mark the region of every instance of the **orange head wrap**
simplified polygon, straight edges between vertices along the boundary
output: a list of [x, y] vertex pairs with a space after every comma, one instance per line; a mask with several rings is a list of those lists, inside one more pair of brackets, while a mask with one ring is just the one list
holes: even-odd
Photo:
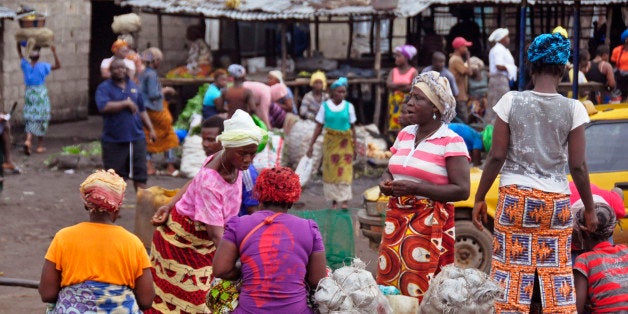
[[287, 167], [278, 167], [274, 168], [268, 168], [263, 170], [256, 179], [256, 183], [254, 189], [254, 194], [259, 201], [263, 203], [267, 202], [272, 203], [293, 203], [299, 200], [301, 192], [301, 187], [298, 175], [291, 169]]
[[115, 54], [120, 48], [124, 47], [128, 47], [128, 43], [125, 41], [121, 39], [117, 39], [112, 45], [111, 50], [111, 52]]
[[92, 175], [88, 176], [84, 182], [80, 186], [80, 190], [86, 208], [90, 211], [94, 211], [114, 212], [118, 211], [122, 203], [126, 186], [124, 179], [117, 175], [113, 169], [107, 171], [103, 170], [96, 170]]

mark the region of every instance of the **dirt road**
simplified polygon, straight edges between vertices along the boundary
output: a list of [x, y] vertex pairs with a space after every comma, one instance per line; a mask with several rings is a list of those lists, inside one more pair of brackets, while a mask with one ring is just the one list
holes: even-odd
[[[0, 227], [0, 272], [6, 277], [39, 280], [45, 252], [56, 231], [64, 227], [86, 220], [87, 215], [81, 204], [78, 188], [80, 183], [91, 173], [91, 169], [79, 169], [73, 173], [49, 169], [43, 163], [52, 154], [60, 151], [62, 146], [90, 142], [98, 139], [102, 125], [100, 117], [92, 116], [88, 120], [69, 123], [51, 125], [46, 142], [47, 152], [43, 154], [34, 154], [28, 157], [23, 154], [20, 147], [14, 147], [12, 151], [15, 161], [24, 171], [19, 175], [5, 175], [4, 190], [0, 195], [0, 212], [3, 218]], [[44, 308], [36, 289], [0, 286], [0, 313], [42, 313]], [[328, 207], [322, 196], [322, 185], [319, 181], [309, 184], [303, 192], [301, 200], [306, 210]], [[130, 183], [118, 223], [129, 230], [133, 231], [136, 197]], [[369, 264], [368, 269], [374, 272], [376, 263], [376, 253], [368, 248], [368, 241], [362, 237], [354, 223], [354, 234], [356, 245], [356, 255]], [[354, 197], [350, 203], [350, 207], [361, 208], [361, 192], [366, 188], [376, 184], [378, 179], [363, 177], [354, 181], [353, 189]], [[177, 188], [183, 185], [188, 179], [163, 176], [156, 176], [149, 179], [148, 186], [156, 185], [166, 188]], [[23, 140], [22, 134], [16, 132], [14, 142], [22, 144]]]

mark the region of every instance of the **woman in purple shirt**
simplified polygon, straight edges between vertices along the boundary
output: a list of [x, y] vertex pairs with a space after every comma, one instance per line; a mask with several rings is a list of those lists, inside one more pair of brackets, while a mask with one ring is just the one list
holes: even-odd
[[[242, 279], [242, 285], [239, 297], [239, 304], [233, 313], [313, 313], [307, 305], [308, 287], [314, 290], [320, 279], [326, 276], [324, 244], [316, 222], [287, 214], [288, 209], [300, 198], [301, 189], [298, 177], [291, 169], [284, 167], [263, 170], [258, 177], [254, 191], [261, 204], [260, 210], [251, 215], [232, 218], [228, 221], [223, 238], [214, 257], [213, 270], [216, 277], [228, 280]], [[241, 267], [236, 265], [238, 258], [241, 262]]]

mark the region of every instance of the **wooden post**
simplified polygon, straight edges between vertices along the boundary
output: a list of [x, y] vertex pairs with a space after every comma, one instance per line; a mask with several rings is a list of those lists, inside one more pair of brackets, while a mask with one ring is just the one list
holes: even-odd
[[578, 91], [579, 87], [578, 76], [579, 71], [580, 39], [580, 0], [575, 0], [574, 2], [573, 31], [574, 35], [574, 39], [573, 70], [573, 74], [572, 95], [573, 99], [578, 99]]
[[157, 15], [157, 19], [158, 37], [158, 45], [159, 49], [163, 51], [163, 31], [162, 16], [161, 12], [158, 12]]
[[349, 25], [349, 38], [347, 46], [346, 58], [347, 60], [351, 59], [351, 52], [353, 40], [353, 16], [349, 16], [348, 27]]
[[317, 15], [315, 18], [315, 50], [318, 52], [320, 52], [320, 44], [319, 31], [320, 33], [319, 24], [319, 18]]
[[606, 29], [606, 33], [605, 40], [604, 44], [610, 47], [610, 39], [611, 27], [613, 16], [613, 10], [611, 5], [609, 5], [607, 6]]
[[521, 91], [525, 88], [525, 48], [526, 26], [526, 18], [527, 4], [527, 0], [522, 0], [521, 5], [519, 9], [520, 16], [519, 17], [519, 36], [518, 40], [519, 60], [518, 58], [519, 63], [518, 84], [518, 90]]
[[382, 76], [381, 73], [381, 49], [380, 40], [381, 42], [380, 21], [379, 16], [374, 16], [373, 22], [375, 27], [374, 28], [375, 43], [374, 48], [374, 68], [376, 75], [378, 81], [375, 90], [375, 104], [373, 121], [379, 128], [380, 124], [380, 120], [382, 109], [381, 97], [382, 95], [382, 88], [380, 82]]
[[281, 67], [281, 71], [284, 78], [286, 77], [287, 63], [287, 57], [286, 36], [286, 25], [287, 21], [282, 22], [284, 23], [280, 23], [281, 41], [281, 57], [282, 61]]

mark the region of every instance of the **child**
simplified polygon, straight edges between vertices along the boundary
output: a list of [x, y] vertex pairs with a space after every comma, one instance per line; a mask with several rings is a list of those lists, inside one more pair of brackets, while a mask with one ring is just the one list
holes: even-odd
[[[598, 220], [598, 228], [594, 231], [581, 230], [578, 223], [574, 223], [574, 241], [581, 240], [585, 252], [577, 257], [574, 266], [574, 279], [576, 291], [576, 298], [578, 313], [590, 312], [595, 313], [601, 312], [616, 313], [628, 311], [628, 283], [625, 278], [628, 274], [628, 247], [624, 245], [614, 245], [609, 242], [616, 223], [616, 217], [614, 211], [603, 198], [594, 194], [595, 210]], [[584, 208], [583, 204], [580, 200], [571, 207], [574, 214], [574, 221], [582, 223]]]

